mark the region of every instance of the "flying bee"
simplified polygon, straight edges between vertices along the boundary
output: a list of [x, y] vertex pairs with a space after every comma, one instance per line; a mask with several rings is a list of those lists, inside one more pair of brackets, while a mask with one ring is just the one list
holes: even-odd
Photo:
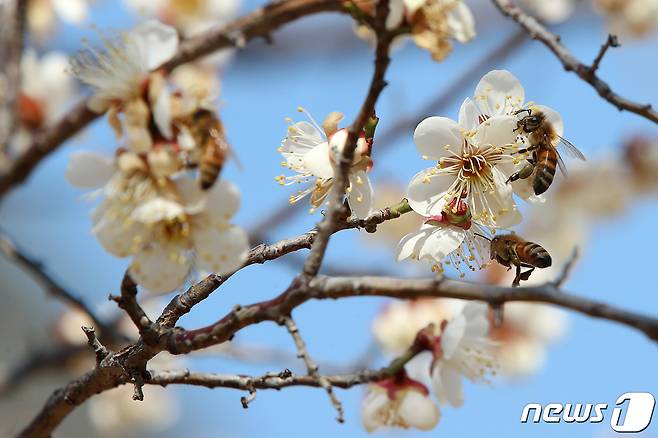
[[183, 123], [187, 126], [197, 148], [200, 186], [204, 190], [211, 188], [217, 179], [226, 161], [232, 153], [231, 147], [226, 140], [223, 126], [217, 115], [214, 111], [203, 108], [199, 108], [190, 115], [183, 119]]
[[[536, 243], [527, 241], [515, 234], [509, 234], [496, 236], [491, 239], [485, 236], [479, 234], [477, 235], [490, 241], [490, 259], [495, 260], [500, 264], [508, 268], [508, 272], [514, 265], [516, 268], [516, 274], [512, 286], [514, 287], [519, 286], [521, 280], [527, 281], [535, 268], [545, 268], [551, 266], [552, 262], [551, 256], [543, 247]], [[521, 268], [530, 268], [526, 271], [521, 273]]]
[[528, 135], [529, 147], [519, 150], [519, 154], [531, 152], [532, 156], [527, 159], [527, 164], [508, 178], [507, 182], [511, 182], [532, 177], [533, 190], [537, 196], [543, 193], [551, 186], [558, 165], [562, 173], [566, 176], [566, 167], [557, 149], [559, 145], [569, 156], [585, 161], [585, 156], [574, 145], [557, 133], [555, 127], [548, 119], [547, 115], [539, 110], [523, 109], [516, 112], [515, 115], [525, 112], [529, 113], [518, 121], [516, 130], [521, 130]]

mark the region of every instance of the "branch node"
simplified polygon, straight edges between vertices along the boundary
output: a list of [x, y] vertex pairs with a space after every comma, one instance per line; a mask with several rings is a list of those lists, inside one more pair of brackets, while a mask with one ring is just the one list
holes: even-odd
[[81, 328], [87, 337], [89, 346], [93, 349], [96, 356], [96, 364], [99, 366], [103, 359], [108, 356], [109, 352], [101, 343], [98, 339], [96, 335], [95, 331], [93, 327], [82, 326]]

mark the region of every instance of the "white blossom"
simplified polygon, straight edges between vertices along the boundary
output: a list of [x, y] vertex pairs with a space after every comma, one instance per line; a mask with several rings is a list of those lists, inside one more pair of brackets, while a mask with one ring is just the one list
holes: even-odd
[[462, 376], [474, 382], [485, 381], [486, 374], [494, 369], [496, 365], [493, 349], [495, 345], [488, 337], [489, 323], [486, 304], [478, 303], [467, 303], [461, 313], [447, 323], [440, 334], [440, 343], [435, 352], [434, 358], [430, 371], [433, 391], [442, 404], [446, 402], [453, 406], [458, 407], [464, 403]]
[[528, 9], [531, 14], [542, 21], [549, 23], [560, 23], [568, 19], [573, 14], [576, 4], [576, 0], [521, 0], [521, 5]]
[[[346, 128], [338, 129], [337, 125], [343, 117], [341, 113], [331, 113], [324, 122], [322, 128], [308, 115], [310, 122], [302, 121], [289, 126], [287, 135], [284, 139], [279, 150], [285, 160], [283, 165], [298, 174], [291, 176], [280, 175], [276, 179], [282, 186], [313, 181], [313, 185], [290, 197], [290, 204], [294, 203], [311, 194], [312, 213], [324, 203], [333, 185], [334, 170], [347, 141], [348, 133]], [[372, 163], [370, 156], [370, 143], [362, 134], [357, 142], [352, 165], [348, 174], [349, 184], [346, 193], [347, 200], [353, 215], [359, 218], [365, 218], [372, 212], [373, 192], [368, 176]]]
[[407, 197], [410, 205], [415, 211], [424, 216], [439, 216], [444, 212], [445, 206], [464, 198], [474, 221], [491, 228], [509, 227], [520, 222], [521, 216], [512, 197], [512, 189], [506, 182], [506, 176], [498, 168], [499, 164], [510, 159], [507, 149], [513, 140], [516, 121], [513, 116], [495, 115], [475, 126], [461, 111], [459, 124], [445, 117], [430, 117], [422, 121], [417, 127], [414, 133], [414, 139], [418, 151], [424, 159], [438, 162], [436, 166], [425, 170], [415, 175], [409, 185]]
[[368, 432], [372, 432], [382, 427], [414, 428], [421, 430], [431, 430], [437, 425], [440, 418], [440, 412], [434, 402], [429, 398], [429, 394], [425, 386], [418, 382], [405, 377], [398, 383], [394, 378], [368, 385], [366, 396], [362, 404], [361, 412], [363, 425]]
[[155, 20], [149, 20], [140, 24], [129, 32], [125, 33], [114, 39], [104, 38], [105, 48], [94, 48], [90, 47], [71, 60], [72, 71], [80, 80], [94, 88], [94, 93], [89, 102], [89, 108], [97, 112], [102, 112], [112, 105], [140, 98], [143, 91], [143, 86], [148, 78], [150, 72], [156, 69], [173, 57], [178, 47], [178, 34], [174, 28], [163, 24]]

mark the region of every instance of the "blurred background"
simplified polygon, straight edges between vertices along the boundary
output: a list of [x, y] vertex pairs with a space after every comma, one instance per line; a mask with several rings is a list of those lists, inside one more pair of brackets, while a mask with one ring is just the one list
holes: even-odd
[[[475, 17], [478, 37], [468, 44], [455, 43], [454, 52], [440, 64], [409, 41], [394, 50], [386, 88], [377, 106], [380, 121], [373, 151], [376, 207], [381, 208], [399, 201], [411, 177], [425, 167], [412, 142], [413, 127], [426, 116], [439, 115], [456, 119], [461, 100], [471, 95], [481, 75], [492, 69], [509, 69], [525, 87], [526, 99], [551, 106], [563, 116], [566, 137], [589, 157], [585, 164], [569, 162], [570, 179], [558, 179], [549, 201], [539, 210], [523, 205], [527, 220], [517, 231], [542, 243], [562, 265], [576, 245], [581, 255], [565, 290], [647, 314], [658, 315], [655, 263], [658, 185], [655, 181], [658, 129], [648, 120], [620, 111], [600, 98], [591, 87], [563, 69], [557, 59], [540, 43], [518, 36], [517, 24], [502, 17], [488, 1], [467, 1]], [[243, 201], [235, 221], [269, 243], [311, 229], [321, 216], [309, 214], [305, 202], [282, 221], [266, 220], [286, 204], [293, 188], [279, 186], [273, 179], [283, 171], [277, 149], [286, 133], [285, 117], [302, 120], [295, 108], [303, 106], [319, 120], [332, 111], [342, 111], [352, 121], [362, 102], [372, 73], [372, 53], [369, 43], [355, 36], [350, 18], [336, 14], [323, 14], [302, 19], [274, 33], [272, 44], [255, 40], [223, 62], [217, 77], [222, 84], [217, 102], [231, 143], [243, 167], [230, 163], [222, 175], [240, 186]], [[521, 410], [528, 403], [608, 403], [611, 407], [620, 394], [631, 391], [658, 392], [655, 370], [658, 354], [655, 343], [629, 328], [571, 313], [520, 308], [518, 330], [531, 341], [508, 354], [509, 370], [488, 385], [467, 385], [463, 408], [443, 408], [440, 424], [430, 436], [468, 437], [481, 435], [551, 437], [607, 437], [613, 434], [609, 424], [520, 424]], [[324, 391], [302, 387], [260, 392], [248, 409], [242, 409], [238, 390], [173, 387], [146, 387], [144, 403], [130, 400], [131, 388], [120, 388], [92, 399], [66, 419], [56, 436], [145, 436], [248, 437], [365, 436], [359, 410], [364, 388], [337, 391], [346, 411], [346, 424], [340, 425]], [[44, 161], [24, 184], [7, 195], [0, 206], [1, 228], [26, 252], [42, 262], [45, 270], [109, 320], [119, 315], [107, 294], [117, 292], [128, 262], [107, 254], [90, 232], [92, 203], [64, 180], [69, 154], [80, 149], [113, 152], [117, 145], [106, 120], [99, 120]], [[0, 309], [0, 436], [12, 435], [35, 414], [52, 391], [91, 366], [91, 351], [84, 349], [50, 362], [42, 359], [85, 342], [80, 320], [14, 265], [1, 258], [2, 302]], [[310, 302], [294, 311], [296, 321], [322, 371], [329, 373], [386, 364], [395, 348], [382, 339], [385, 330], [433, 319], [432, 311], [414, 313], [414, 308], [394, 308], [386, 299], [354, 298], [332, 302]], [[304, 373], [287, 331], [266, 322], [241, 331], [230, 345], [190, 356], [154, 359], [151, 368], [256, 374], [288, 368]], [[332, 237], [324, 271], [333, 273], [431, 276], [426, 266], [394, 263], [396, 242], [420, 222], [411, 216], [369, 235], [364, 231], [345, 231]], [[40, 57], [55, 50], [71, 56], [81, 47], [83, 38], [98, 41], [99, 29], [127, 29], [143, 18], [135, 1], [94, 0], [82, 16], [77, 2], [69, 2], [70, 14], [53, 11], [51, 27], [34, 28], [29, 44]], [[211, 323], [237, 305], [255, 302], [280, 294], [300, 268], [305, 250], [270, 263], [245, 268], [179, 323], [190, 329]], [[622, 46], [607, 53], [599, 73], [618, 93], [636, 101], [657, 103], [658, 38], [650, 32], [644, 35], [619, 35]], [[593, 59], [607, 36], [609, 20], [584, 0], [565, 21], [549, 24], [573, 54], [586, 63]], [[226, 21], [266, 3], [256, 0], [216, 2], [226, 4]], [[52, 110], [62, 113], [87, 91], [79, 87]], [[171, 298], [140, 296], [153, 315]], [[496, 271], [467, 275], [472, 280], [501, 281], [502, 274]], [[421, 436], [423, 432], [390, 429], [382, 435]], [[658, 437], [658, 426], [653, 424], [641, 436]], [[26, 363], [41, 365], [20, 375], [15, 373]], [[546, 272], [536, 280], [551, 278], [556, 272]], [[390, 315], [402, 311], [402, 324]], [[45, 9], [50, 2], [33, 0]]]

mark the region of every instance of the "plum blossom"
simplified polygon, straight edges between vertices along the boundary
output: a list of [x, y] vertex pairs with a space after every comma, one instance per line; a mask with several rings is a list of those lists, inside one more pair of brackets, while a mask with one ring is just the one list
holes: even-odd
[[[346, 128], [338, 129], [337, 125], [343, 117], [342, 113], [335, 112], [328, 115], [321, 128], [307, 112], [310, 122], [300, 121], [288, 127], [288, 134], [284, 139], [279, 150], [285, 160], [281, 165], [294, 171], [298, 175], [288, 176], [282, 175], [275, 178], [282, 186], [313, 181], [313, 185], [290, 197], [291, 205], [310, 194], [312, 212], [324, 203], [333, 184], [334, 168], [347, 142], [348, 132]], [[371, 214], [373, 202], [373, 190], [367, 174], [373, 165], [370, 158], [371, 140], [362, 132], [357, 142], [352, 165], [349, 172], [349, 185], [346, 192], [347, 201], [354, 216], [364, 218]]]
[[402, 238], [397, 249], [397, 260], [401, 261], [406, 259], [419, 260], [427, 260], [432, 266], [432, 270], [438, 273], [443, 273], [442, 261], [447, 258], [446, 264], [452, 264], [460, 273], [460, 277], [464, 276], [461, 267], [462, 263], [469, 269], [473, 271], [486, 266], [489, 251], [487, 241], [478, 235], [484, 236], [486, 232], [480, 225], [471, 221], [470, 212], [466, 203], [463, 199], [455, 199], [441, 211], [441, 215], [429, 217], [417, 232], [409, 233]]
[[[428, 50], [434, 60], [441, 61], [447, 57], [452, 50], [452, 39], [464, 44], [470, 41], [475, 37], [475, 30], [474, 19], [468, 6], [462, 0], [392, 0], [389, 5], [389, 13], [386, 23], [387, 29], [392, 30], [407, 24], [411, 29], [411, 36], [418, 47]], [[359, 7], [367, 13], [374, 15], [376, 2], [372, 1], [358, 2]], [[372, 39], [373, 32], [364, 26], [358, 26], [357, 34], [367, 39]]]
[[459, 200], [464, 200], [474, 221], [491, 228], [508, 227], [520, 222], [521, 216], [513, 199], [511, 187], [506, 183], [506, 175], [497, 168], [499, 164], [510, 159], [507, 150], [509, 145], [515, 143], [513, 131], [517, 125], [514, 116], [495, 115], [475, 126], [461, 111], [459, 123], [444, 117], [430, 117], [422, 121], [417, 127], [414, 133], [414, 142], [423, 159], [437, 162], [436, 166], [422, 171], [413, 177], [408, 189], [407, 197], [413, 210], [424, 216], [439, 216], [443, 214], [446, 205], [454, 205]]
[[[463, 122], [467, 129], [473, 130], [482, 122], [498, 116], [510, 116], [519, 120], [528, 113], [524, 110], [540, 111], [545, 114], [548, 122], [552, 124], [557, 134], [563, 136], [564, 126], [559, 113], [549, 107], [525, 101], [525, 91], [519, 80], [511, 72], [504, 70], [493, 70], [483, 76], [475, 88], [473, 99], [466, 99], [460, 110], [460, 123]], [[515, 121], [513, 129], [514, 138], [508, 151], [508, 155], [499, 163], [498, 168], [507, 178], [526, 164], [527, 153], [519, 154], [515, 153], [518, 149], [530, 147], [527, 136], [523, 132], [518, 130]], [[532, 178], [525, 178], [509, 183], [516, 195], [531, 203], [541, 203], [545, 201], [545, 197], [536, 195], [532, 186]]]
[[534, 16], [544, 22], [553, 24], [560, 23], [568, 19], [574, 12], [576, 4], [575, 0], [521, 0], [520, 4], [528, 10]]
[[429, 397], [429, 392], [423, 384], [409, 378], [403, 372], [391, 378], [368, 385], [366, 396], [362, 404], [362, 421], [365, 428], [369, 433], [383, 427], [415, 428], [421, 430], [431, 430], [437, 425], [440, 418], [440, 413], [437, 406]]
[[461, 313], [443, 325], [433, 352], [433, 359], [430, 372], [432, 383], [432, 390], [442, 404], [446, 402], [455, 407], [463, 405], [463, 395], [462, 376], [474, 382], [481, 382], [486, 380], [486, 374], [495, 370], [496, 364], [494, 353], [495, 344], [488, 336], [489, 328], [488, 309], [485, 304], [472, 302], [465, 305]]
[[[173, 57], [177, 50], [179, 41], [177, 30], [154, 19], [142, 23], [129, 32], [121, 34], [115, 39], [104, 38], [105, 48], [95, 48], [89, 47], [71, 60], [71, 69], [74, 75], [95, 90], [89, 102], [89, 108], [97, 112], [103, 112], [112, 106], [117, 107], [122, 104], [141, 100], [151, 72]], [[144, 118], [143, 110], [133, 109], [140, 114]]]
[[174, 178], [156, 178], [149, 171], [149, 154], [144, 158], [131, 152], [120, 152], [113, 161], [94, 153], [80, 152], [72, 156], [66, 176], [74, 186], [89, 189], [98, 188], [105, 197], [92, 214], [93, 232], [106, 250], [117, 257], [133, 257], [129, 272], [137, 283], [156, 293], [168, 292], [181, 286], [194, 267], [226, 274], [240, 267], [246, 258], [249, 246], [245, 231], [229, 222], [239, 207], [239, 193], [235, 186], [224, 180], [216, 182], [210, 190], [202, 191], [194, 180], [184, 175]]
[[605, 15], [610, 33], [617, 35], [636, 37], [637, 38], [644, 37], [655, 31], [658, 26], [658, 0], [594, 0], [594, 5], [597, 10]]

